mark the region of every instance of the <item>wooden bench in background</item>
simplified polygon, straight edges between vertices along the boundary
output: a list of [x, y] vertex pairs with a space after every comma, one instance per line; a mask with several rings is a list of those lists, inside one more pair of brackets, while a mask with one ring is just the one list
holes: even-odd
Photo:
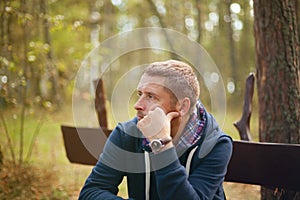
[[[296, 191], [300, 191], [300, 144], [267, 143], [255, 142], [250, 141], [251, 137], [249, 125], [251, 115], [254, 77], [252, 73], [248, 78], [246, 82], [246, 89], [243, 113], [241, 121], [234, 123], [240, 134], [242, 141], [234, 140], [233, 145], [233, 152], [225, 179], [225, 181], [263, 186], [272, 189], [276, 188]], [[101, 128], [92, 128], [61, 126], [66, 153], [68, 158], [71, 163], [77, 163], [89, 165], [95, 165], [105, 143], [107, 137], [111, 131], [106, 128], [106, 115], [100, 115], [106, 112], [104, 104], [105, 100], [103, 89], [103, 84], [100, 80], [96, 90], [96, 110], [98, 114], [99, 124]], [[89, 148], [86, 148], [87, 144]]]

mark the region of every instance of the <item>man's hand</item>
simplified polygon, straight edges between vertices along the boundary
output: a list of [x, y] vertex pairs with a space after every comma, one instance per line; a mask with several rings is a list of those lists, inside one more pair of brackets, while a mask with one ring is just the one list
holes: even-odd
[[137, 123], [137, 126], [141, 131], [146, 138], [151, 141], [154, 139], [162, 139], [170, 136], [171, 134], [171, 127], [170, 123], [173, 118], [179, 116], [179, 112], [171, 112], [166, 115], [164, 111], [159, 107], [157, 107], [153, 110], [149, 112], [144, 118]]

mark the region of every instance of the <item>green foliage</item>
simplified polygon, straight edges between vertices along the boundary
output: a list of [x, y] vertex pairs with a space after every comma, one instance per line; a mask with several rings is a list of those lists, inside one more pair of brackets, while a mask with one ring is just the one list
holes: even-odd
[[[72, 80], [80, 66], [82, 61], [92, 48], [90, 39], [91, 25], [91, 12], [96, 10], [100, 15], [100, 20], [95, 22], [99, 25], [99, 41], [102, 41], [117, 33], [141, 27], [160, 26], [178, 31], [183, 33], [193, 40], [199, 41], [207, 50], [212, 57], [221, 72], [225, 84], [233, 81], [236, 89], [233, 94], [228, 92], [228, 102], [230, 106], [242, 105], [240, 100], [243, 96], [243, 83], [248, 73], [254, 71], [255, 63], [254, 55], [253, 22], [253, 9], [249, 1], [235, 1], [235, 5], [240, 6], [240, 11], [228, 13], [227, 6], [231, 5], [221, 1], [155, 1], [151, 0], [143, 1], [75, 1], [71, 0], [55, 1], [46, 1], [45, 5], [40, 2], [28, 1], [22, 4], [16, 0], [11, 1], [5, 1], [0, 4], [1, 8], [5, 11], [2, 16], [3, 41], [1, 45], [3, 50], [0, 55], [0, 74], [9, 77], [5, 88], [6, 94], [1, 96], [8, 102], [21, 103], [20, 97], [17, 91], [25, 84], [18, 84], [26, 82], [28, 93], [32, 98], [26, 100], [27, 102], [36, 98], [51, 101], [54, 105], [69, 98], [69, 89], [72, 85]], [[228, 42], [229, 37], [234, 37], [235, 57], [238, 68], [233, 68], [230, 58], [231, 49]], [[57, 101], [50, 91], [55, 87], [58, 91], [54, 92], [60, 95], [61, 101]], [[132, 67], [132, 63], [122, 59], [122, 66]], [[56, 76], [57, 83], [49, 83], [51, 75]], [[113, 79], [121, 73], [118, 69], [109, 79]], [[232, 35], [230, 36], [229, 25], [232, 21]], [[44, 38], [48, 32], [50, 38]]]

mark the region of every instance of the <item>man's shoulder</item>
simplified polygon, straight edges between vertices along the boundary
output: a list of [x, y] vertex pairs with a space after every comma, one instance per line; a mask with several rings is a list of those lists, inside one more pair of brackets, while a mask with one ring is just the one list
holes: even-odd
[[218, 124], [214, 118], [211, 114], [207, 113], [207, 121], [205, 133], [203, 142], [202, 143], [199, 152], [199, 158], [203, 158], [208, 154], [210, 153], [217, 143], [222, 142], [227, 143], [230, 145], [232, 145], [232, 138], [227, 134], [223, 132], [220, 128]]
[[232, 145], [232, 138], [228, 135], [221, 131], [213, 131], [205, 137], [200, 147], [199, 154], [199, 158], [203, 158], [211, 152], [212, 150], [216, 145], [216, 144], [220, 143]]

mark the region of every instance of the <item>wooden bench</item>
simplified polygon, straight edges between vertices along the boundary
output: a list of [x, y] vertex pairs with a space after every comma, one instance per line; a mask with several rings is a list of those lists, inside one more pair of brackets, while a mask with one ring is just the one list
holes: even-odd
[[[271, 189], [276, 188], [288, 189], [296, 191], [300, 191], [300, 145], [271, 143], [265, 143], [235, 140], [233, 144], [233, 153], [228, 167], [228, 171], [224, 181], [260, 185]], [[67, 156], [71, 163], [77, 163], [89, 165], [95, 165], [100, 154], [107, 137], [100, 128], [85, 128], [62, 126], [62, 130]], [[87, 143], [90, 146], [88, 151], [86, 147]]]
[[[239, 122], [234, 123], [238, 130], [239, 130], [240, 136], [244, 141], [234, 140], [233, 145], [233, 152], [232, 157], [228, 166], [228, 170], [224, 181], [232, 182], [259, 185], [272, 189], [276, 188], [296, 191], [300, 191], [300, 145], [296, 144], [266, 143], [248, 141], [251, 140], [249, 125], [252, 104], [251, 101], [253, 93], [253, 85], [251, 86], [253, 83], [253, 77], [249, 76], [246, 86], [246, 93], [242, 118]], [[99, 123], [101, 128], [92, 128], [61, 126], [67, 157], [71, 163], [77, 163], [89, 165], [95, 165], [100, 154], [101, 153], [107, 137], [111, 131], [106, 128], [106, 121], [101, 123], [100, 116], [103, 110], [103, 106], [99, 108], [99, 102], [104, 102], [104, 97], [102, 94], [100, 101], [96, 95], [96, 97], [98, 104], [98, 113]]]

